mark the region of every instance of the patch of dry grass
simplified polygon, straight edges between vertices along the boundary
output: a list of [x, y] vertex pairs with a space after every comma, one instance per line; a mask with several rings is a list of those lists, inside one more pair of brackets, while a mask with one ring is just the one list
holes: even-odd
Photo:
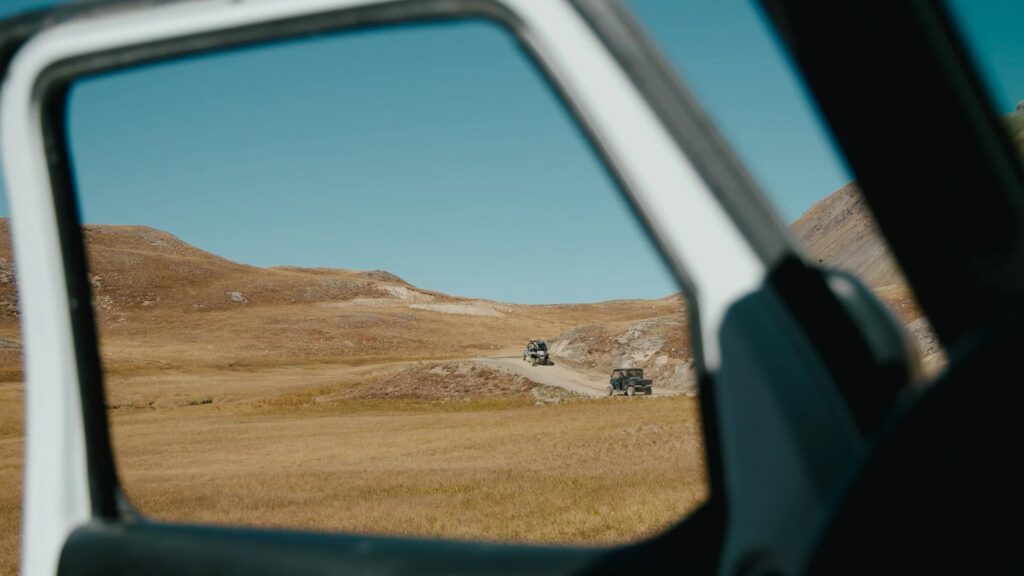
[[[154, 370], [111, 376], [108, 385], [113, 440], [120, 473], [130, 499], [145, 514], [162, 520], [296, 529], [529, 542], [603, 544], [635, 540], [670, 525], [707, 498], [696, 400], [684, 397], [582, 400], [538, 405], [533, 386], [505, 373], [463, 368], [450, 362], [404, 362], [377, 366], [313, 365], [288, 368], [177, 371]], [[22, 386], [16, 383], [0, 384], [0, 539], [0, 573], [17, 573], [22, 444]], [[459, 399], [418, 394], [379, 399], [383, 381], [403, 389], [430, 383], [443, 374], [458, 374]]]
[[24, 389], [19, 382], [0, 382], [0, 574], [17, 574], [20, 542], [20, 518], [23, 448], [24, 443], [23, 424]]
[[253, 413], [230, 414], [212, 404], [169, 410], [136, 410], [113, 413], [114, 441], [129, 498], [148, 514], [167, 520], [341, 531], [514, 541], [599, 544], [634, 540], [664, 528], [703, 501], [706, 493], [696, 400], [683, 397], [655, 399], [614, 398], [546, 406], [468, 402], [454, 410], [388, 410], [379, 403], [352, 401], [301, 409], [279, 405]]

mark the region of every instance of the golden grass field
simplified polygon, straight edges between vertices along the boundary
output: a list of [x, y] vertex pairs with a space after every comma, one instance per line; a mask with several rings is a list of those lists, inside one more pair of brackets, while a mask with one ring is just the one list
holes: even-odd
[[[377, 397], [371, 384], [420, 366], [427, 375], [434, 363], [404, 363], [399, 365], [360, 367], [320, 365], [288, 369], [179, 372], [163, 371], [116, 376], [108, 383], [114, 446], [122, 479], [131, 502], [146, 515], [160, 520], [275, 527], [294, 529], [596, 545], [635, 540], [666, 528], [707, 497], [697, 400], [689, 397], [584, 399], [565, 394], [539, 402], [527, 382], [513, 381], [481, 391], [463, 387], [447, 395]], [[16, 573], [18, 552], [22, 387], [17, 382], [0, 383], [0, 475], [5, 489], [0, 496], [0, 571]], [[480, 379], [464, 378], [464, 386], [511, 378], [483, 370]]]
[[20, 543], [19, 539], [22, 474], [22, 460], [24, 440], [22, 432], [23, 428], [24, 390], [20, 382], [2, 381], [0, 385], [0, 574], [16, 574]]
[[319, 385], [312, 394], [304, 390], [220, 406], [218, 402], [182, 408], [114, 410], [112, 414], [115, 445], [128, 494], [141, 510], [160, 519], [371, 533], [420, 535], [497, 540], [602, 544], [634, 540], [669, 525], [706, 497], [698, 415], [694, 398], [580, 400], [538, 405], [529, 394], [461, 399], [449, 403], [396, 399], [323, 400], [337, 391]]

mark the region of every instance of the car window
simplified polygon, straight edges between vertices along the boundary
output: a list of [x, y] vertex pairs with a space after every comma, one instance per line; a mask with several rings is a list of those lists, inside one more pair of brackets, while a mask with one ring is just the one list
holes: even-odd
[[935, 376], [945, 365], [945, 353], [890, 250], [843, 159], [833, 143], [808, 94], [770, 25], [754, 1], [732, 0], [710, 3], [665, 3], [654, 0], [627, 0], [627, 5], [650, 34], [759, 184], [788, 227], [794, 240], [809, 262], [819, 266], [842, 269], [859, 277], [900, 320], [919, 351], [926, 376]]
[[[508, 31], [484, 21], [464, 21], [389, 27], [333, 34], [161, 63], [78, 81], [69, 92], [67, 133], [83, 227], [117, 468], [129, 500], [145, 515], [161, 520], [486, 540], [597, 545], [633, 541], [661, 531], [700, 505], [709, 496], [685, 295], [583, 134]], [[642, 368], [649, 381], [613, 388], [613, 368]]]

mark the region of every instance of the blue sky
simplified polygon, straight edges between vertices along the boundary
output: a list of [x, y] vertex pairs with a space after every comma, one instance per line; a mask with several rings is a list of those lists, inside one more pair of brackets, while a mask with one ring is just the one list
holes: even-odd
[[[166, 230], [206, 250], [247, 264], [319, 266], [390, 270], [417, 285], [449, 293], [525, 303], [574, 302], [661, 296], [677, 289], [598, 160], [561, 105], [505, 32], [487, 23], [445, 23], [342, 34], [205, 57], [114, 74], [81, 83], [72, 93], [69, 129], [84, 222], [111, 224], [143, 224]], [[700, 2], [628, 1], [788, 221], [849, 179], [778, 46], [753, 6], [743, 1]], [[42, 4], [23, 0], [3, 5], [5, 9]]]
[[974, 58], [989, 88], [991, 96], [998, 110], [1004, 113], [1013, 111], [1017, 103], [1024, 99], [1024, 34], [1020, 25], [1024, 22], [1024, 3], [1019, 0], [946, 0], [953, 14], [961, 26], [961, 31], [974, 53]]

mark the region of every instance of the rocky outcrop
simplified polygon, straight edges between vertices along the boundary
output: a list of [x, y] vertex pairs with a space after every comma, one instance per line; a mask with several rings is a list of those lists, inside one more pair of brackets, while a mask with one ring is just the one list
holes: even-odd
[[550, 342], [550, 349], [554, 359], [591, 371], [610, 372], [613, 368], [628, 367], [643, 368], [646, 376], [654, 380], [654, 385], [695, 394], [697, 390], [695, 372], [689, 342], [685, 311], [680, 304], [679, 313], [644, 319], [634, 323], [618, 326], [591, 324], [578, 326], [567, 331]]

